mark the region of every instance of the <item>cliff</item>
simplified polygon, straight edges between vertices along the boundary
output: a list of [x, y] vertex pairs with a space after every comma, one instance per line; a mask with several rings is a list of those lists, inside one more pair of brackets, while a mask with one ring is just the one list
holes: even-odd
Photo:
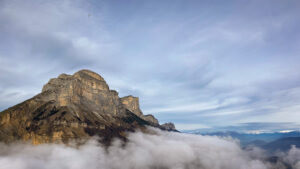
[[117, 92], [109, 89], [109, 87], [103, 78], [96, 73], [88, 70], [81, 70], [72, 75], [62, 74], [56, 78], [50, 79], [48, 83], [44, 86], [41, 93], [32, 98], [10, 108], [0, 113], [0, 141], [9, 143], [15, 141], [30, 141], [34, 144], [49, 143], [57, 142], [58, 143], [67, 143], [72, 140], [83, 140], [95, 136], [100, 136], [102, 143], [109, 143], [112, 138], [118, 137], [126, 141], [126, 132], [138, 130], [144, 131], [147, 126], [157, 127], [164, 130], [171, 130], [176, 131], [175, 128], [170, 129], [170, 125], [160, 125], [155, 117], [151, 115], [144, 115], [140, 109], [139, 104], [139, 98], [131, 96], [120, 98]]

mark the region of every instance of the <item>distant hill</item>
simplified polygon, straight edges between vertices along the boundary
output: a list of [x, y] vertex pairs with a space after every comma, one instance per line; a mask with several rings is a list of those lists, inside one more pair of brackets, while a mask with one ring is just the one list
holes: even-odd
[[213, 136], [230, 137], [240, 140], [241, 144], [244, 146], [251, 144], [254, 145], [260, 146], [265, 144], [282, 138], [293, 137], [300, 137], [300, 132], [295, 131], [291, 132], [283, 133], [278, 132], [270, 133], [262, 133], [256, 134], [246, 133], [242, 133], [231, 131], [227, 131], [225, 132], [208, 132], [206, 133], [194, 132], [191, 134], [209, 135]]
[[255, 140], [253, 141], [248, 143], [247, 145], [253, 146], [257, 146], [260, 147], [266, 145], [268, 142], [261, 140]]
[[292, 145], [297, 146], [295, 147], [300, 148], [300, 137], [285, 137], [287, 138], [283, 138], [273, 141], [261, 146], [263, 149], [274, 152], [275, 151], [286, 151], [290, 149]]
[[290, 149], [292, 145], [294, 145], [299, 148], [300, 148], [300, 132], [295, 131], [291, 132], [283, 133], [278, 132], [270, 133], [248, 134], [250, 133], [240, 133], [232, 131], [227, 131], [225, 132], [218, 132], [202, 133], [196, 132], [192, 134], [195, 134], [208, 135], [212, 136], [229, 137], [240, 140], [241, 145], [242, 147], [255, 146], [259, 147], [265, 150], [270, 153], [277, 151], [286, 151]]

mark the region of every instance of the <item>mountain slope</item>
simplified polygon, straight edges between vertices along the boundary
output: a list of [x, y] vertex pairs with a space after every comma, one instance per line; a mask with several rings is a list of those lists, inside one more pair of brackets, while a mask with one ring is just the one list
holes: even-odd
[[285, 137], [287, 138], [282, 138], [271, 142], [264, 145], [261, 147], [269, 151], [275, 152], [276, 151], [285, 151], [289, 150], [292, 146], [296, 146], [298, 149], [300, 146], [300, 137]]
[[137, 129], [145, 130], [145, 126], [147, 125], [167, 130], [175, 130], [175, 128], [170, 128], [163, 125], [159, 125], [158, 121], [151, 115], [144, 115], [140, 109], [137, 97], [129, 96], [123, 98], [119, 98], [118, 94], [115, 90], [110, 90], [104, 79], [100, 75], [88, 70], [81, 70], [72, 75], [62, 74], [56, 78], [51, 79], [43, 88], [41, 93], [32, 98], [10, 108], [0, 113], [0, 140], [7, 143], [20, 140], [25, 141], [32, 141], [33, 144], [50, 143], [54, 142], [67, 143], [71, 140], [84, 140], [96, 135], [101, 136], [103, 143], [108, 143], [115, 136], [126, 140], [125, 131], [133, 131]]

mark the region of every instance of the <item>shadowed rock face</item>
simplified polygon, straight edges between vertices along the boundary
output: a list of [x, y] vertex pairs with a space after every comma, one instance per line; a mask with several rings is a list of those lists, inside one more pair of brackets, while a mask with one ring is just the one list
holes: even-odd
[[141, 116], [142, 114], [142, 112], [139, 107], [139, 99], [138, 97], [134, 97], [130, 95], [131, 96], [128, 96], [121, 98], [121, 102], [125, 108], [126, 108], [138, 116]]
[[135, 114], [136, 115], [145, 120], [153, 124], [154, 126], [159, 125], [158, 120], [152, 115], [143, 115], [142, 111], [140, 110], [139, 103], [139, 99], [138, 97], [134, 97], [130, 95], [131, 96], [128, 96], [121, 98], [121, 102], [123, 106], [124, 107]]
[[171, 131], [175, 131], [176, 129], [174, 124], [169, 122], [170, 123], [165, 123], [161, 125], [165, 130]]
[[137, 97], [130, 96], [119, 98], [118, 94], [115, 90], [110, 90], [104, 79], [100, 75], [88, 70], [82, 70], [72, 75], [62, 74], [56, 78], [51, 79], [43, 88], [41, 93], [26, 101], [10, 108], [0, 113], [0, 140], [8, 143], [16, 140], [30, 141], [34, 144], [57, 142], [67, 143], [71, 140], [84, 140], [89, 137], [97, 135], [103, 138], [102, 142], [109, 143], [112, 137], [117, 137], [126, 140], [126, 131], [133, 131], [137, 129], [145, 130], [145, 126], [148, 125], [167, 130], [170, 128], [163, 125], [159, 125], [158, 120], [151, 115], [144, 115], [140, 109], [139, 105], [139, 101]]

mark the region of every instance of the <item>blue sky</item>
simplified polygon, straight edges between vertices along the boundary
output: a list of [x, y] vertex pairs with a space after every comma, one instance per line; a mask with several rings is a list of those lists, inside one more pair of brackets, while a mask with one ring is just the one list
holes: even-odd
[[173, 121], [180, 130], [246, 124], [265, 124], [277, 126], [289, 124], [293, 127], [299, 127], [300, 109], [300, 2], [296, 0], [264, 0], [215, 1], [189, 0], [115, 0], [109, 1], [99, 0], [95, 1], [81, 0], [26, 0], [0, 0], [0, 111], [31, 97], [40, 92], [43, 85], [50, 79], [62, 73], [72, 73], [84, 68], [90, 69], [102, 75], [112, 89], [118, 90], [120, 97], [131, 94], [139, 97], [143, 112], [153, 114], [162, 122]]

